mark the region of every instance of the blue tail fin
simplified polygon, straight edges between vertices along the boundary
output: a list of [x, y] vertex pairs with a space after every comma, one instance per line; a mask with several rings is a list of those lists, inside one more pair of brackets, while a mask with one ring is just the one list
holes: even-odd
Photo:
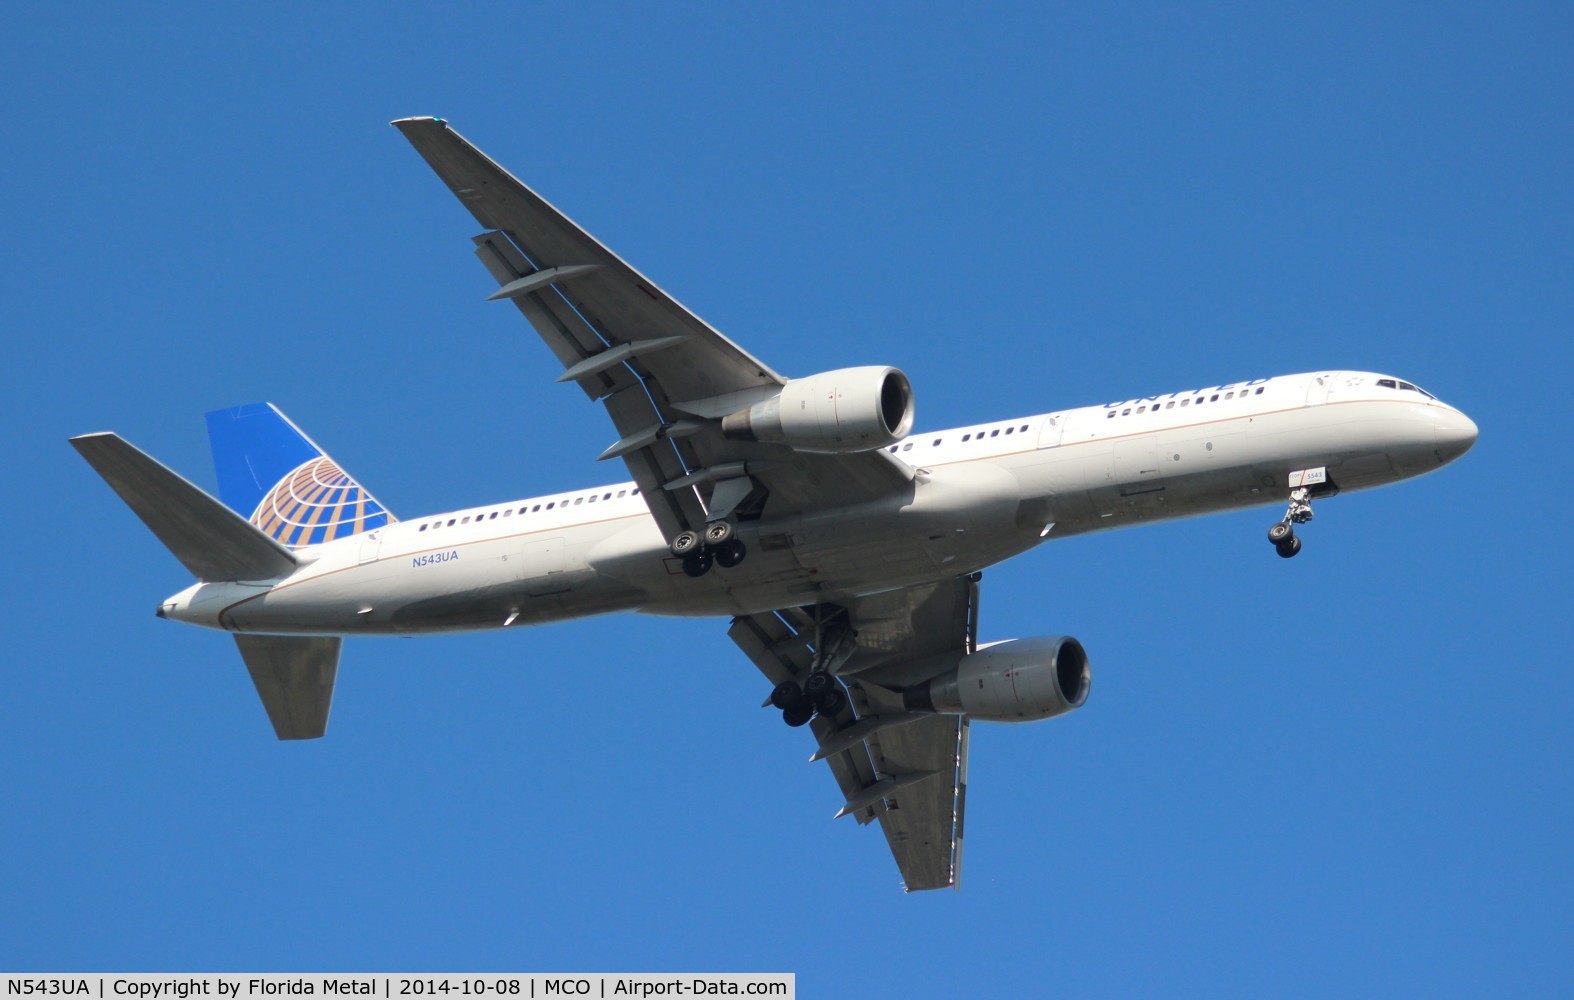
[[397, 520], [271, 403], [260, 403], [208, 412], [207, 423], [221, 501], [280, 543], [295, 548], [312, 545], [378, 528]]

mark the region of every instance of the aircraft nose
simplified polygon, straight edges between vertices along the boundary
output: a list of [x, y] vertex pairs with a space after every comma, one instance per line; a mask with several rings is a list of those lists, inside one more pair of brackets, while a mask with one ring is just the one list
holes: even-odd
[[1466, 453], [1476, 442], [1478, 435], [1478, 427], [1470, 418], [1461, 412], [1452, 409], [1443, 411], [1435, 424], [1436, 446], [1440, 457], [1444, 463], [1454, 460]]

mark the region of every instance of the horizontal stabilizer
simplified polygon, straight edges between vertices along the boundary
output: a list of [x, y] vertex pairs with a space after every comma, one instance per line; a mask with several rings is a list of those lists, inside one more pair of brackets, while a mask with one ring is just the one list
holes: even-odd
[[290, 574], [298, 564], [292, 554], [250, 523], [171, 470], [113, 433], [104, 432], [72, 438], [71, 443], [143, 522], [198, 579], [207, 582], [272, 579]]
[[325, 734], [342, 640], [337, 637], [302, 637], [241, 634], [235, 640], [279, 740], [295, 740], [319, 738]]

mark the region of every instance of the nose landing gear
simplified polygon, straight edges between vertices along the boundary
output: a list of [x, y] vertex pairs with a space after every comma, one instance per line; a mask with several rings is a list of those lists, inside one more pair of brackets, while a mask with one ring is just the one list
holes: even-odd
[[1291, 493], [1288, 507], [1283, 520], [1270, 528], [1267, 536], [1280, 558], [1292, 558], [1300, 552], [1302, 547], [1301, 539], [1294, 534], [1294, 525], [1308, 523], [1313, 519], [1314, 515], [1310, 502], [1310, 491], [1302, 486]]

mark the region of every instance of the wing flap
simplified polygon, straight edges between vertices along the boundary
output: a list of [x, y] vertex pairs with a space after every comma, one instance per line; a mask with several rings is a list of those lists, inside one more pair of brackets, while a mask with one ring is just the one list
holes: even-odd
[[877, 773], [888, 775], [932, 773], [931, 777], [898, 787], [884, 795], [878, 817], [908, 891], [956, 887], [960, 869], [962, 823], [966, 781], [966, 748], [969, 731], [967, 719], [956, 716], [933, 716], [877, 732], [865, 742]]
[[341, 641], [339, 637], [309, 637], [250, 635], [236, 635], [235, 640], [272, 725], [280, 741], [321, 738], [325, 733], [335, 684]]

